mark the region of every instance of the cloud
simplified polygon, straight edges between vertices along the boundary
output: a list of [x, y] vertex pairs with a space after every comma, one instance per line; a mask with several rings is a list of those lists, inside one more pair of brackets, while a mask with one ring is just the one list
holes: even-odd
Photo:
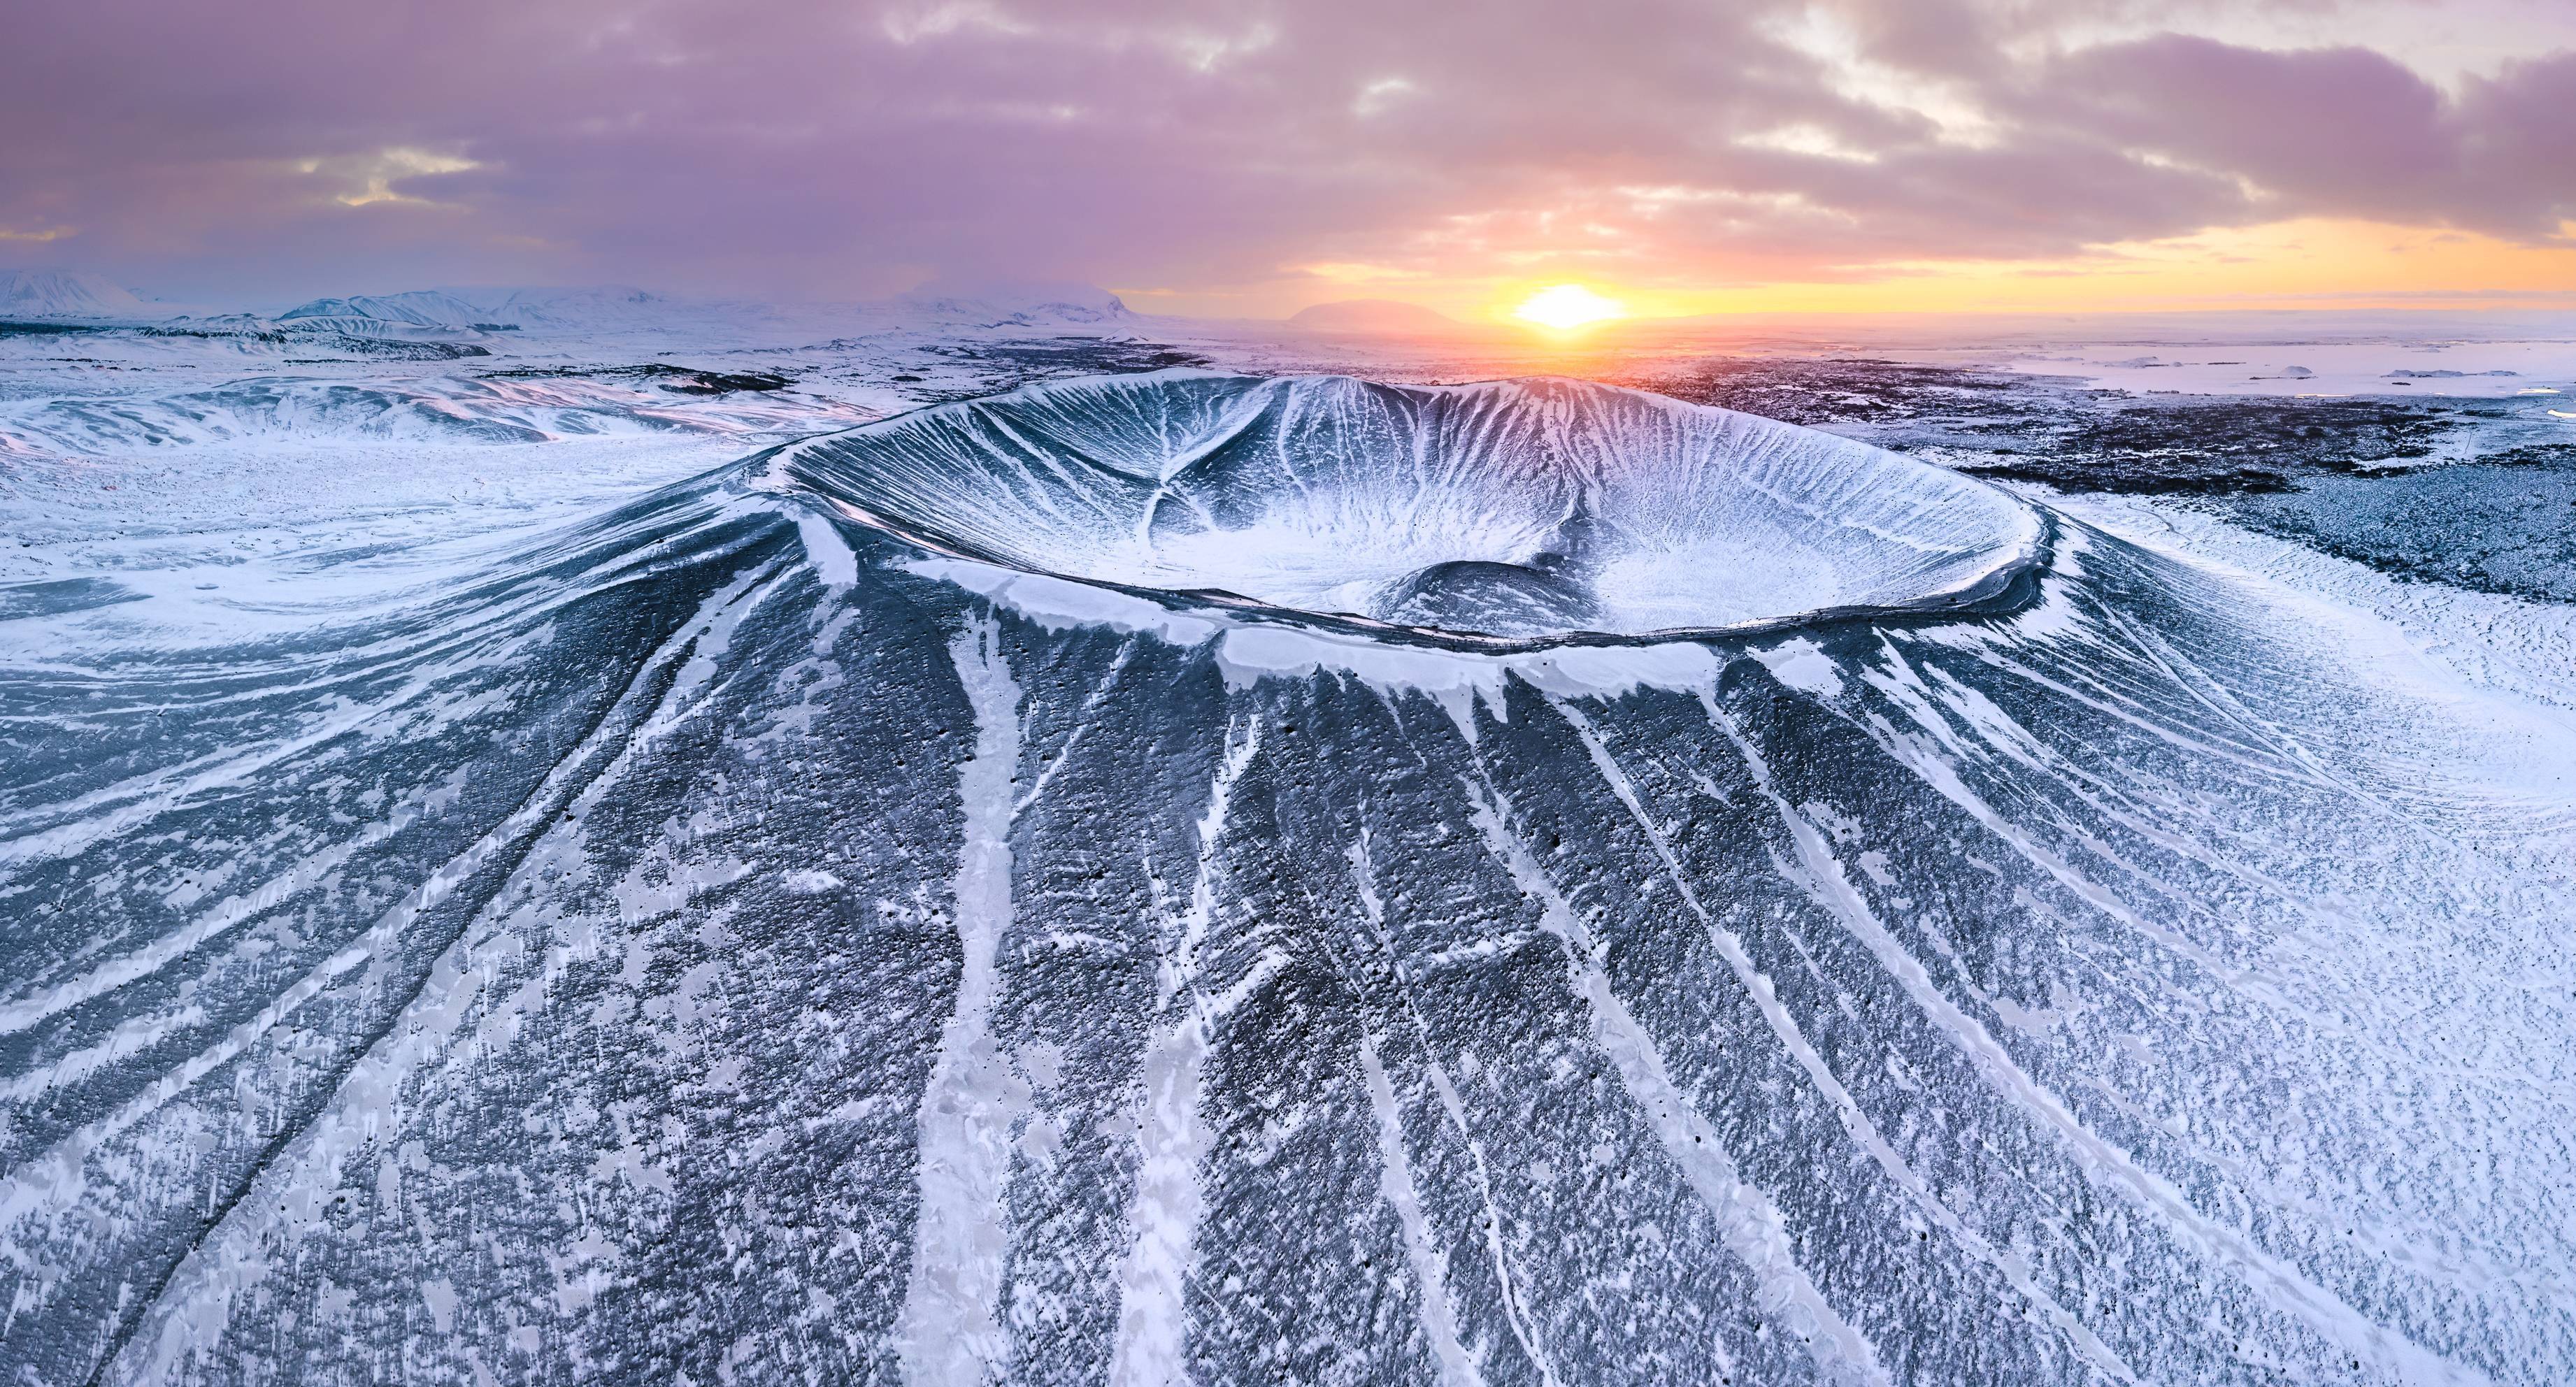
[[140, 279], [290, 293], [384, 289], [454, 279], [583, 278], [825, 294], [887, 293], [936, 274], [1006, 273], [1215, 290], [1291, 278], [1299, 265], [1368, 265], [1384, 277], [1581, 266], [1637, 283], [1858, 277], [1935, 259], [2057, 259], [2099, 246], [2299, 216], [2350, 215], [2547, 242], [2576, 211], [2576, 52], [2496, 63], [2442, 85], [2371, 46], [2269, 49], [2218, 34], [2142, 31], [2162, 10], [2083, 0], [2052, 7], [1959, 0], [1627, 0], [1590, 6], [1507, 0], [1470, 11], [1341, 0], [1036, 0], [870, 6], [792, 0], [756, 7], [453, 0], [436, 8], [261, 0], [222, 7], [101, 0], [36, 8], [0, 62], [0, 122], [31, 135], [0, 146], [0, 227], [84, 227], [80, 249]]
[[297, 161], [297, 172], [322, 178], [340, 186], [331, 196], [333, 201], [351, 208], [391, 202], [431, 205], [434, 199], [395, 187], [397, 183], [417, 187], [416, 181], [435, 175], [469, 172], [481, 166], [475, 161], [461, 156], [411, 148], [393, 147], [361, 154], [315, 157]]
[[2563, 133], [2576, 124], [2576, 53], [2513, 64], [2454, 98], [2387, 55], [2352, 47], [2274, 52], [2233, 47], [2204, 38], [2166, 35], [2086, 50], [2057, 61], [2020, 110], [2026, 122], [2057, 121], [2111, 145], [2245, 181], [2259, 210], [2287, 215], [2343, 215], [2468, 227], [2512, 240], [2553, 240], [2576, 209], [2576, 171]]

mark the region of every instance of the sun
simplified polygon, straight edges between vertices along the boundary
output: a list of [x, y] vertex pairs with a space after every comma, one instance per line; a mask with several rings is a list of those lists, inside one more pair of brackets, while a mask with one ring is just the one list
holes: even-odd
[[1556, 330], [1567, 330], [1628, 316], [1624, 305], [1577, 284], [1561, 284], [1535, 292], [1514, 311], [1514, 317]]

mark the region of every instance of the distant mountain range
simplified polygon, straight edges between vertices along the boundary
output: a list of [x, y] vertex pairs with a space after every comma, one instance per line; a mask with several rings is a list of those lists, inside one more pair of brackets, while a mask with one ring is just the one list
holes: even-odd
[[1294, 328], [1316, 331], [1379, 335], [1456, 334], [1472, 326], [1421, 305], [1387, 299], [1354, 299], [1314, 305], [1297, 312], [1286, 321]]
[[[315, 298], [272, 315], [218, 314], [230, 327], [261, 323], [263, 330], [401, 341], [504, 332], [574, 332], [680, 326], [710, 319], [803, 321], [817, 313], [974, 329], [1130, 328], [1149, 322], [1114, 293], [1080, 282], [940, 280], [887, 300], [836, 306], [682, 300], [626, 285], [561, 287], [455, 286]], [[98, 274], [73, 270], [0, 270], [0, 317], [161, 320], [181, 311], [173, 305], [150, 303]], [[1310, 306], [1286, 320], [1296, 330], [1387, 336], [1452, 335], [1481, 329], [1420, 305], [1384, 299], [1354, 299]]]
[[1118, 296], [1088, 284], [1017, 281], [976, 282], [938, 281], [899, 297], [883, 306], [907, 315], [982, 327], [1112, 325], [1141, 321]]
[[[762, 316], [781, 311], [766, 304], [720, 304], [679, 301], [626, 285], [574, 288], [439, 288], [380, 295], [320, 298], [289, 309], [275, 320], [286, 328], [327, 329], [355, 335], [603, 329], [636, 327], [688, 319], [713, 311]], [[840, 311], [977, 328], [1119, 325], [1141, 321], [1117, 296], [1086, 284], [1003, 283], [935, 284], [888, 301], [850, 306]]]
[[328, 325], [340, 331], [380, 331], [387, 327], [455, 331], [506, 331], [533, 328], [588, 329], [631, 325], [660, 316], [671, 307], [670, 299], [628, 286], [594, 286], [574, 288], [440, 288], [388, 294], [315, 299], [279, 314], [278, 322], [288, 325]]

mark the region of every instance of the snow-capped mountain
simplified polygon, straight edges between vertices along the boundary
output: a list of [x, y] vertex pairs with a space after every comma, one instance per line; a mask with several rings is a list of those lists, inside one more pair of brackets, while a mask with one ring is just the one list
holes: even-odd
[[483, 290], [475, 302], [485, 305], [493, 320], [530, 329], [591, 329], [627, 326], [668, 318], [679, 306], [667, 297], [631, 286], [604, 285], [596, 286]]
[[1469, 331], [1469, 325], [1422, 305], [1387, 299], [1354, 299], [1311, 305], [1286, 319], [1293, 328], [1313, 331], [1377, 335], [1418, 335]]
[[734, 333], [753, 323], [835, 331], [853, 319], [966, 329], [1122, 327], [1143, 321], [1115, 295], [1086, 284], [1010, 283], [937, 284], [891, 300], [864, 305], [785, 307], [761, 303], [678, 300], [631, 286], [433, 288], [388, 294], [319, 298], [289, 309], [275, 320], [290, 331], [329, 331], [357, 337], [408, 337], [500, 332], [585, 333], [681, 328]]
[[0, 270], [0, 315], [24, 318], [83, 317], [126, 318], [148, 316], [151, 311], [144, 301], [117, 284], [89, 272], [58, 270]]
[[533, 328], [586, 329], [629, 326], [664, 313], [671, 307], [669, 299], [627, 285], [553, 288], [500, 287], [411, 290], [394, 294], [320, 298], [293, 308], [278, 317], [281, 323], [302, 324], [326, 323], [340, 330], [368, 331], [372, 325], [385, 325], [451, 331], [489, 331]]
[[978, 327], [1125, 325], [1141, 320], [1117, 295], [1087, 284], [1010, 281], [974, 282], [938, 281], [896, 298], [888, 307], [905, 314]]
[[336, 327], [344, 323], [385, 324], [437, 329], [472, 330], [489, 322], [482, 309], [447, 290], [420, 290], [380, 296], [317, 299], [291, 309], [278, 317], [281, 323], [300, 325], [326, 321]]

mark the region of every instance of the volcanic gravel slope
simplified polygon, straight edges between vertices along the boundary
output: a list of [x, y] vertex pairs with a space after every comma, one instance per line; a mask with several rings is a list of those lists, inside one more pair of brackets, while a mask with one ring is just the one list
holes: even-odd
[[[2576, 862], [2576, 732], [2560, 710], [2466, 681], [2378, 620], [2287, 586], [2153, 551], [1958, 475], [1781, 425], [1559, 382], [1433, 392], [1173, 374], [1057, 385], [787, 446], [430, 568], [342, 555], [343, 606], [291, 627], [182, 639], [141, 590], [19, 595], [0, 681], [0, 1363], [28, 1382], [519, 1380], [2551, 1383], [2571, 1376], [2568, 882]], [[1736, 579], [1714, 606], [1620, 624], [1640, 553]], [[1717, 562], [1740, 535], [1821, 566], [1817, 584]], [[1252, 582], [1343, 553], [1347, 582]]]

